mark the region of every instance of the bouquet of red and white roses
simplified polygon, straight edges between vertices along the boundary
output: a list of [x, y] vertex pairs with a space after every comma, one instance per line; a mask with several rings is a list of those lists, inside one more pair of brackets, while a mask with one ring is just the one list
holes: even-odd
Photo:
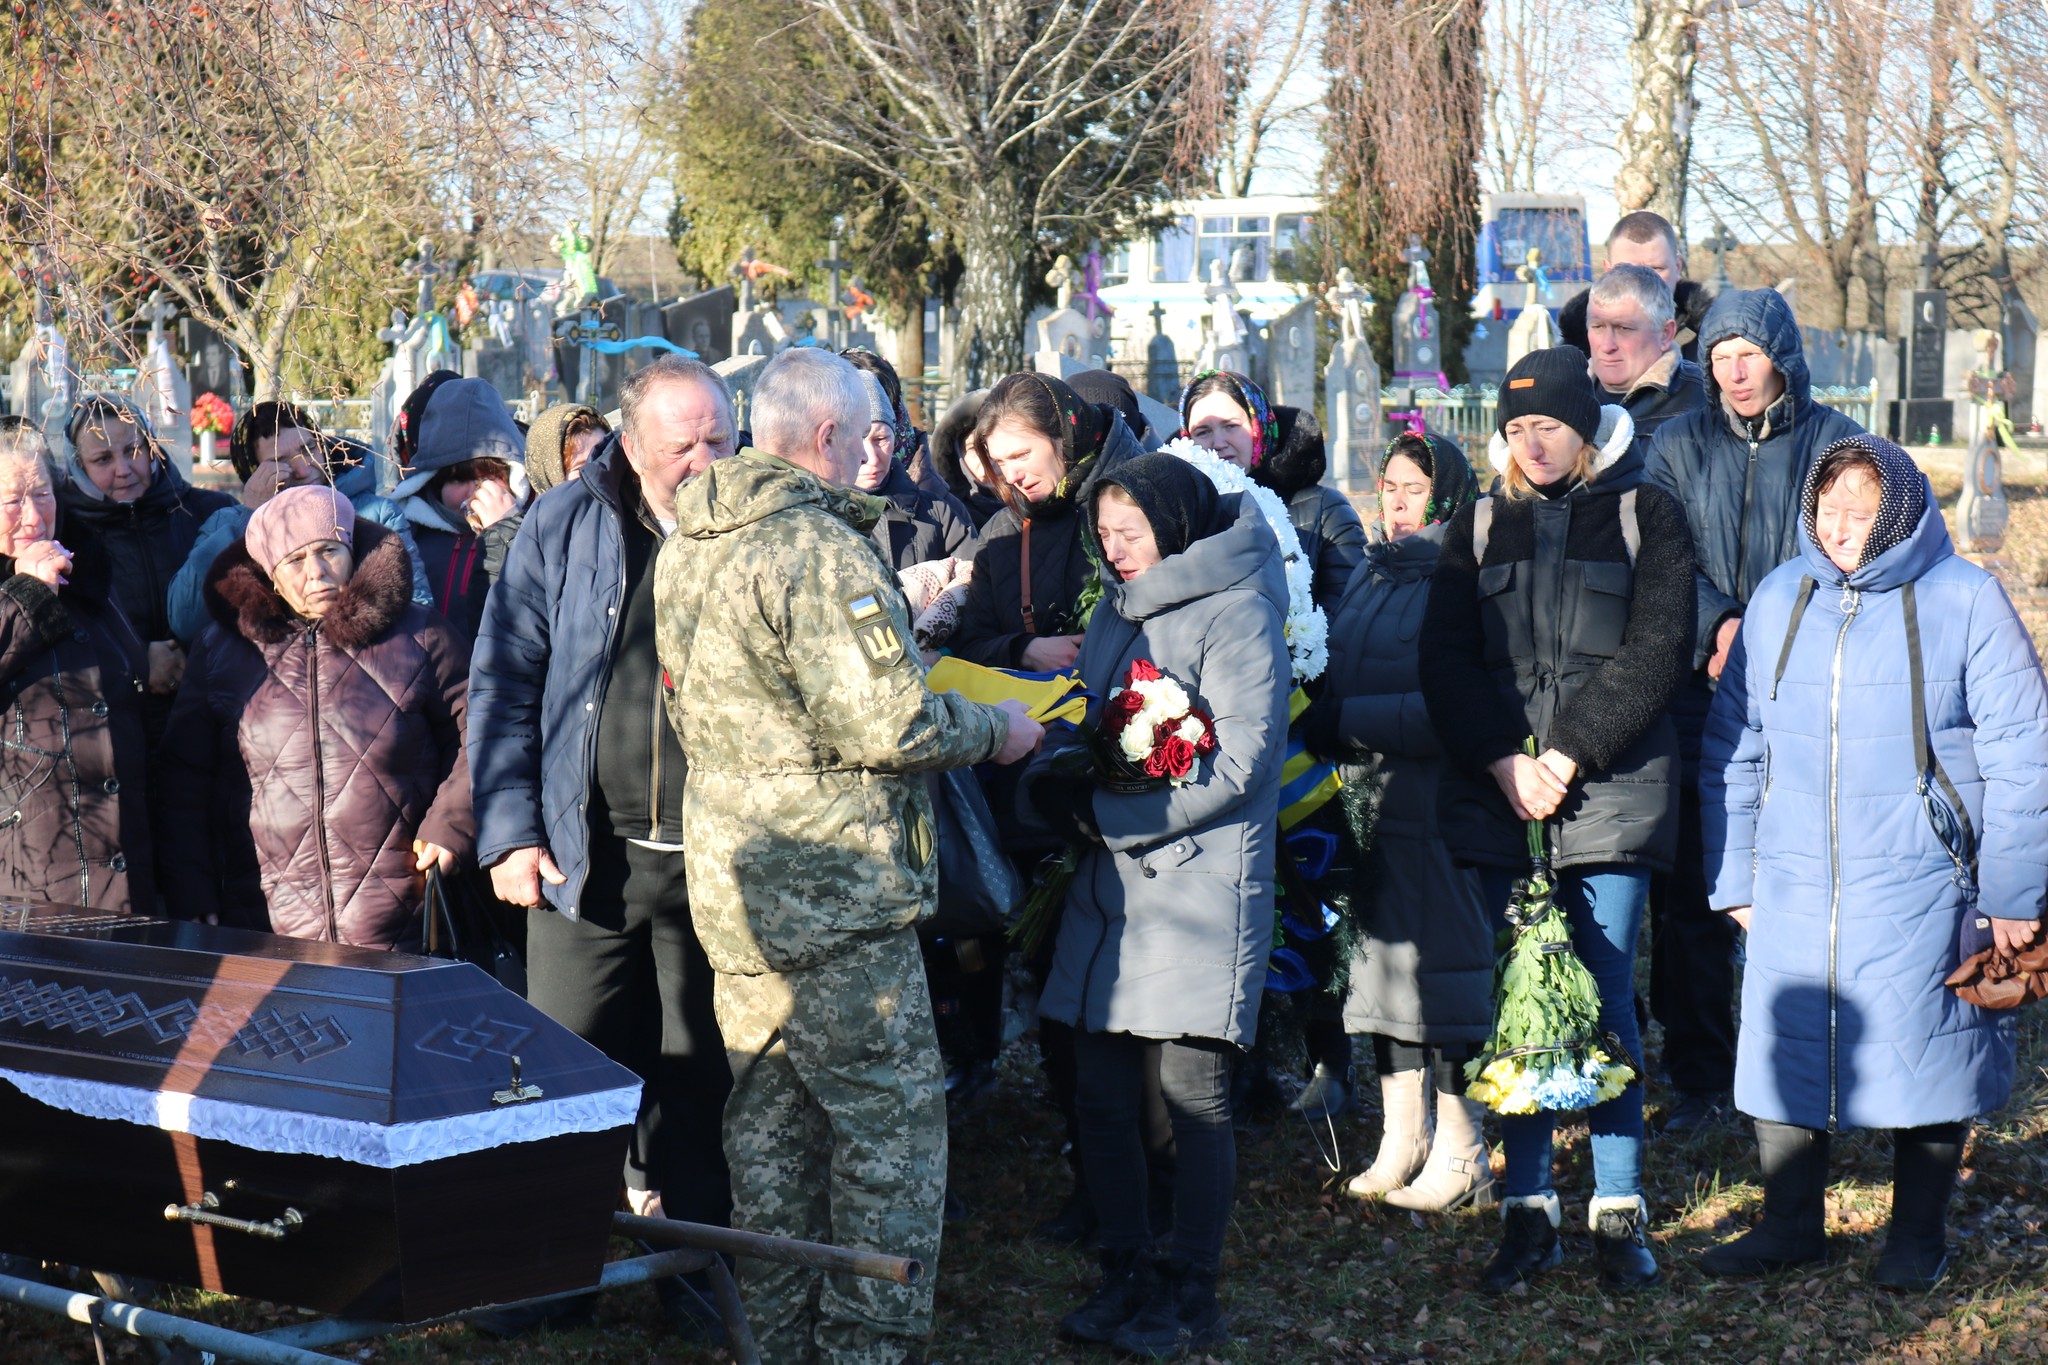
[[1134, 660], [1123, 685], [1110, 691], [1099, 726], [1100, 743], [1108, 752], [1098, 754], [1100, 779], [1106, 786], [1142, 780], [1147, 787], [1162, 779], [1176, 786], [1191, 781], [1199, 758], [1215, 750], [1216, 740], [1212, 718], [1195, 706], [1185, 689], [1175, 680], [1162, 674], [1149, 660]]
[[[1146, 659], [1133, 660], [1122, 684], [1110, 690], [1096, 726], [1079, 725], [1084, 743], [1054, 757], [1051, 769], [1065, 776], [1089, 776], [1098, 788], [1122, 795], [1193, 782], [1200, 759], [1217, 748], [1213, 718], [1195, 705], [1185, 688]], [[1058, 919], [1084, 847], [1073, 845], [1044, 860], [1009, 937], [1028, 956], [1043, 948]]]

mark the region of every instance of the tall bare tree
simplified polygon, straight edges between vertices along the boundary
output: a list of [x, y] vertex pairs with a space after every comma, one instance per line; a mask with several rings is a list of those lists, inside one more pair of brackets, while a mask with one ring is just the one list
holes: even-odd
[[53, 3], [37, 7], [37, 63], [8, 65], [10, 109], [26, 100], [39, 111], [41, 175], [33, 190], [11, 178], [0, 184], [9, 249], [53, 261], [77, 347], [122, 358], [126, 332], [105, 319], [131, 313], [135, 297], [161, 283], [188, 314], [212, 326], [245, 354], [257, 398], [276, 394], [303, 310], [353, 271], [369, 296], [390, 279], [396, 260], [349, 259], [352, 243], [476, 229], [484, 215], [471, 198], [460, 222], [440, 207], [451, 185], [500, 185], [517, 176], [527, 150], [519, 123], [478, 116], [498, 93], [538, 79], [545, 54], [583, 28], [576, 0], [453, 0], [425, 9], [406, 0], [365, 0], [337, 9], [309, 0], [230, 0], [202, 5], [139, 8]]
[[[816, 26], [826, 70], [779, 69], [776, 49], [764, 45], [758, 93], [774, 117], [806, 143], [863, 170], [901, 194], [945, 235], [963, 264], [955, 384], [977, 382], [1022, 366], [1027, 272], [1053, 252], [1132, 230], [1133, 215], [1194, 185], [1226, 129], [1224, 84], [1205, 0], [805, 0], [806, 22]], [[816, 97], [821, 78], [835, 97]]]
[[1243, 197], [1251, 194], [1254, 174], [1261, 166], [1271, 138], [1283, 128], [1299, 124], [1321, 104], [1319, 93], [1306, 95], [1299, 89], [1301, 73], [1318, 61], [1326, 12], [1321, 0], [1262, 0], [1239, 9], [1225, 9], [1232, 27], [1221, 40], [1231, 87], [1230, 129], [1217, 155], [1217, 187], [1227, 197]]
[[1557, 188], [1556, 165], [1559, 155], [1604, 142], [1622, 113], [1603, 84], [1582, 79], [1582, 73], [1608, 54], [1604, 43], [1615, 36], [1607, 22], [1612, 6], [1590, 6], [1583, 0], [1492, 0], [1484, 17], [1484, 71], [1486, 86], [1486, 169], [1492, 189], [1531, 192]]

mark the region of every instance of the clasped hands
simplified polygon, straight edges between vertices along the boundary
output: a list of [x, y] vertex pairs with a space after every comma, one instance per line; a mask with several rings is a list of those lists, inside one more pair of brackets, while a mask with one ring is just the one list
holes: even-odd
[[1535, 759], [1519, 752], [1494, 761], [1487, 767], [1519, 820], [1545, 820], [1551, 817], [1563, 803], [1579, 771], [1576, 762], [1555, 749], [1548, 749]]

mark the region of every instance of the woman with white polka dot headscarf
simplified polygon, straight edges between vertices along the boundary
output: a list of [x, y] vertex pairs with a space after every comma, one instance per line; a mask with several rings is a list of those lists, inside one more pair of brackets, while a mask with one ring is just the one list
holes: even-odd
[[1702, 1258], [1708, 1274], [1748, 1277], [1824, 1258], [1829, 1134], [1861, 1128], [1894, 1129], [1893, 1210], [1877, 1281], [1897, 1289], [1929, 1289], [1947, 1271], [1946, 1216], [1970, 1120], [2007, 1102], [2016, 1068], [2010, 1017], [1964, 1002], [1943, 985], [1962, 958], [1994, 943], [2015, 950], [2036, 938], [2048, 879], [2048, 694], [2030, 637], [1996, 579], [1956, 554], [1926, 478], [1902, 448], [1864, 434], [1828, 446], [1803, 487], [1804, 554], [1769, 574], [1752, 599], [1719, 687], [1703, 742], [1700, 778], [1709, 901], [1749, 931], [1734, 1099], [1755, 1120], [1766, 1198], [1757, 1227]]

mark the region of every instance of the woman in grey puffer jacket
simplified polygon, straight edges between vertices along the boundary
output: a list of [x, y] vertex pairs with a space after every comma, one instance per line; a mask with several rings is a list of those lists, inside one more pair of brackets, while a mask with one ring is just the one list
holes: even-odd
[[[1080, 1146], [1100, 1228], [1106, 1283], [1093, 1299], [1061, 1322], [1063, 1335], [1143, 1354], [1220, 1343], [1225, 1332], [1214, 1289], [1233, 1195], [1235, 1160], [1229, 1098], [1231, 1054], [1252, 1043], [1271, 939], [1278, 804], [1292, 670], [1283, 627], [1288, 592], [1277, 537], [1249, 497], [1220, 497], [1205, 475], [1175, 456], [1149, 453], [1103, 475], [1087, 512], [1102, 546], [1106, 592], [1078, 660], [1089, 692], [1105, 700], [1141, 659], [1180, 684], [1214, 723], [1216, 746], [1185, 783], [1123, 794], [1052, 772], [1047, 755], [1026, 778], [1029, 801], [1047, 821], [1084, 847], [1061, 925], [1040, 1013], [1075, 1028]], [[1143, 1255], [1151, 1241], [1138, 1110], [1147, 1054], [1155, 1054], [1177, 1145], [1173, 1236], [1155, 1284]]]
[[[1437, 798], [1442, 751], [1425, 705], [1419, 673], [1422, 624], [1446, 522], [1478, 496], [1478, 483], [1462, 449], [1446, 437], [1410, 433], [1390, 445], [1380, 479], [1382, 513], [1374, 540], [1330, 620], [1331, 655], [1320, 698], [1303, 718], [1303, 739], [1312, 753], [1337, 761], [1347, 786], [1377, 779], [1383, 786], [1357, 917], [1363, 929], [1352, 959], [1342, 1024], [1350, 1033], [1371, 1034], [1385, 1120], [1378, 1156], [1346, 1189], [1353, 1195], [1429, 1212], [1490, 1200], [1492, 1182], [1481, 1125], [1482, 1107], [1464, 1097], [1463, 1064], [1490, 1031], [1493, 927], [1476, 870], [1455, 864], [1438, 831]], [[1433, 1144], [1429, 1121], [1432, 1072], [1436, 1123]]]

